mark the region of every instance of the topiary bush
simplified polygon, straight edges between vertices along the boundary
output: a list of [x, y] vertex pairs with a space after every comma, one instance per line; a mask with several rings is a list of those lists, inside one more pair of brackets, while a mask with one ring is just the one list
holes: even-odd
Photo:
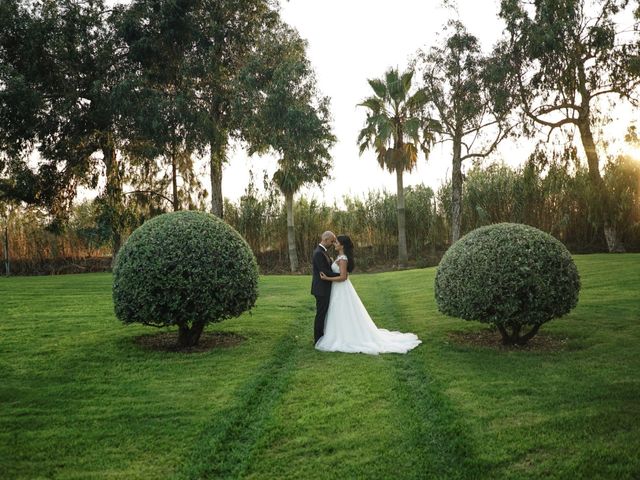
[[[452, 316], [496, 325], [502, 336], [503, 343], [523, 345], [538, 332], [541, 325], [555, 318], [563, 316], [576, 306], [580, 287], [579, 274], [570, 253], [562, 243], [550, 235], [535, 228], [520, 224], [502, 223], [479, 228], [469, 233], [450, 247], [443, 257], [438, 267], [435, 282], [435, 297], [440, 312]], [[530, 331], [523, 331], [526, 326]]]
[[257, 297], [258, 270], [254, 255], [242, 237], [222, 220], [210, 214], [196, 211], [181, 211], [161, 215], [149, 220], [133, 232], [117, 255], [113, 273], [113, 299], [116, 316], [124, 323], [139, 323], [156, 326], [177, 325], [179, 329], [178, 342], [180, 346], [191, 346], [196, 345], [206, 324], [237, 316], [253, 307]]

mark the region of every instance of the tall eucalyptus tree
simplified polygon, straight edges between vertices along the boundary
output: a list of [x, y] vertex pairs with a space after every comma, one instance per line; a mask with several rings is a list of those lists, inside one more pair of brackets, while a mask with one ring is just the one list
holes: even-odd
[[[587, 161], [591, 185], [597, 193], [592, 208], [599, 218], [609, 250], [620, 251], [624, 249], [609, 214], [609, 197], [601, 172], [601, 152], [594, 131], [608, 120], [602, 102], [619, 100], [637, 106], [640, 81], [640, 51], [638, 39], [638, 22], [628, 10], [629, 0], [537, 0], [533, 3], [520, 0], [502, 0], [500, 16], [506, 23], [505, 37], [495, 50], [501, 64], [507, 66], [517, 90], [518, 99], [524, 118], [530, 122], [524, 133], [533, 133], [533, 125], [546, 129], [549, 136], [556, 129], [565, 127], [577, 130]], [[620, 25], [621, 18], [630, 25]]]
[[[191, 0], [157, 2], [153, 3], [143, 0], [135, 0], [123, 15], [119, 31], [126, 49], [125, 57], [127, 64], [126, 75], [119, 88], [123, 100], [122, 109], [127, 120], [128, 136], [124, 151], [130, 158], [133, 171], [129, 177], [137, 192], [145, 191], [160, 199], [168, 185], [173, 210], [182, 209], [184, 200], [191, 200], [191, 190], [200, 190], [201, 186], [194, 172], [193, 152], [203, 152], [206, 141], [207, 115], [199, 103], [195, 63], [199, 54], [198, 43], [202, 33], [195, 19], [198, 13], [198, 2]], [[180, 176], [183, 189], [179, 189], [178, 180]], [[162, 175], [167, 168], [170, 173]], [[159, 192], [153, 188], [161, 187]]]
[[248, 60], [258, 49], [257, 43], [263, 34], [274, 28], [279, 23], [278, 3], [274, 0], [198, 0], [197, 14], [194, 18], [200, 35], [197, 45], [198, 56], [195, 65], [196, 89], [202, 108], [206, 113], [209, 122], [204, 130], [206, 135], [210, 153], [210, 166], [212, 213], [223, 217], [222, 174], [223, 166], [227, 159], [227, 153], [231, 138], [244, 138], [238, 127], [239, 118], [233, 109], [236, 96], [240, 94], [238, 76]]
[[[430, 102], [435, 108], [440, 126], [439, 135], [441, 141], [451, 142], [452, 152], [451, 211], [451, 243], [456, 242], [460, 238], [463, 183], [462, 165], [465, 160], [483, 158], [491, 154], [513, 128], [508, 118], [511, 110], [509, 91], [503, 81], [504, 76], [495, 71], [501, 67], [482, 54], [478, 38], [469, 33], [460, 21], [449, 21], [446, 31], [447, 35], [441, 45], [432, 48], [428, 51], [419, 51], [415, 61], [416, 67], [422, 74], [425, 92]], [[489, 141], [481, 142], [482, 137], [488, 137]]]

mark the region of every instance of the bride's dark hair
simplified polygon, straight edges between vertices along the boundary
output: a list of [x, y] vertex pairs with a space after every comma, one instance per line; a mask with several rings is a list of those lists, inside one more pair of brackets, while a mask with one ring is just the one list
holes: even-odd
[[355, 266], [354, 256], [353, 252], [354, 246], [351, 240], [348, 236], [344, 235], [339, 235], [336, 237], [339, 242], [344, 248], [344, 253], [347, 257], [347, 270], [350, 274], [352, 272]]

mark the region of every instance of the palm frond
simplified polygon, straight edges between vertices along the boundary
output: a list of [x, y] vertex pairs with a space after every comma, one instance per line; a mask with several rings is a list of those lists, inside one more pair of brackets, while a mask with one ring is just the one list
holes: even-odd
[[419, 131], [421, 123], [420, 119], [415, 117], [411, 117], [405, 121], [404, 127], [404, 131], [406, 135], [414, 139], [419, 135]]
[[400, 78], [399, 79], [399, 74], [398, 69], [390, 68], [385, 73], [385, 82], [389, 91], [398, 87]]
[[396, 107], [404, 101], [405, 97], [405, 91], [398, 73], [398, 69], [390, 69], [385, 73], [386, 83], [387, 87], [389, 96], [395, 103]]
[[414, 169], [417, 163], [417, 159], [418, 151], [415, 144], [411, 143], [407, 143], [403, 145], [403, 156], [402, 154], [403, 165], [402, 166], [405, 171], [410, 171]]
[[357, 139], [357, 143], [360, 144], [366, 139], [367, 141], [364, 142], [365, 144], [368, 143], [369, 134], [368, 127], [366, 127], [360, 131]]
[[387, 144], [392, 135], [394, 131], [394, 127], [391, 121], [386, 117], [378, 117], [377, 128], [377, 134], [380, 139], [383, 143]]
[[428, 159], [429, 153], [430, 155], [431, 148], [437, 139], [437, 135], [442, 132], [442, 128], [439, 122], [430, 118], [423, 130], [422, 135], [422, 140], [420, 143], [421, 150]]
[[428, 99], [426, 91], [424, 89], [420, 89], [410, 97], [406, 100], [406, 107], [409, 112], [414, 113], [420, 110], [428, 103]]
[[426, 123], [425, 128], [425, 132], [428, 130], [432, 132], [439, 133], [437, 134], [442, 133], [442, 126], [441, 122], [435, 119], [431, 118], [429, 118]]
[[376, 141], [376, 151], [377, 155], [376, 157], [380, 167], [384, 169], [386, 166], [385, 159], [387, 151], [386, 146], [385, 144], [378, 141]]
[[384, 109], [384, 102], [380, 99], [376, 97], [370, 97], [361, 102], [356, 106], [362, 106], [368, 108], [375, 114], [377, 114]]
[[368, 82], [374, 91], [377, 96], [381, 99], [384, 99], [387, 95], [387, 88], [385, 84], [382, 80], [378, 79], [369, 79]]
[[412, 79], [414, 72], [410, 70], [401, 75], [400, 82], [402, 86], [403, 92], [403, 96], [406, 97], [411, 87]]
[[381, 167], [393, 172], [399, 170], [412, 170], [417, 165], [418, 147], [427, 155], [438, 131], [433, 130], [440, 125], [435, 124], [428, 118], [423, 118], [422, 109], [428, 102], [427, 92], [422, 88], [409, 97], [413, 75], [413, 71], [408, 71], [400, 75], [398, 69], [390, 68], [382, 79], [368, 80], [377, 96], [368, 98], [358, 105], [369, 108], [365, 126], [360, 132], [357, 140], [361, 156], [367, 148], [375, 149], [377, 162]]
[[[382, 157], [382, 165], [384, 169], [385, 167], [391, 172], [395, 171], [395, 162], [394, 149], [389, 149], [384, 152], [384, 154]], [[379, 159], [379, 163], [381, 163], [380, 158]]]

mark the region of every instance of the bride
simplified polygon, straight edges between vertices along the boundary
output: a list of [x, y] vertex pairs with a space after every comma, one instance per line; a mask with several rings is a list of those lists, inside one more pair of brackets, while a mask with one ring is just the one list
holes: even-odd
[[373, 354], [386, 353], [405, 353], [422, 343], [414, 333], [401, 333], [379, 328], [373, 322], [348, 278], [354, 267], [353, 250], [353, 244], [347, 235], [339, 235], [335, 243], [335, 249], [339, 254], [331, 267], [333, 272], [341, 274], [336, 277], [327, 277], [324, 273], [320, 274], [322, 280], [335, 282], [332, 287], [329, 305], [326, 320], [324, 334], [317, 342], [315, 348], [322, 351], [332, 351]]

